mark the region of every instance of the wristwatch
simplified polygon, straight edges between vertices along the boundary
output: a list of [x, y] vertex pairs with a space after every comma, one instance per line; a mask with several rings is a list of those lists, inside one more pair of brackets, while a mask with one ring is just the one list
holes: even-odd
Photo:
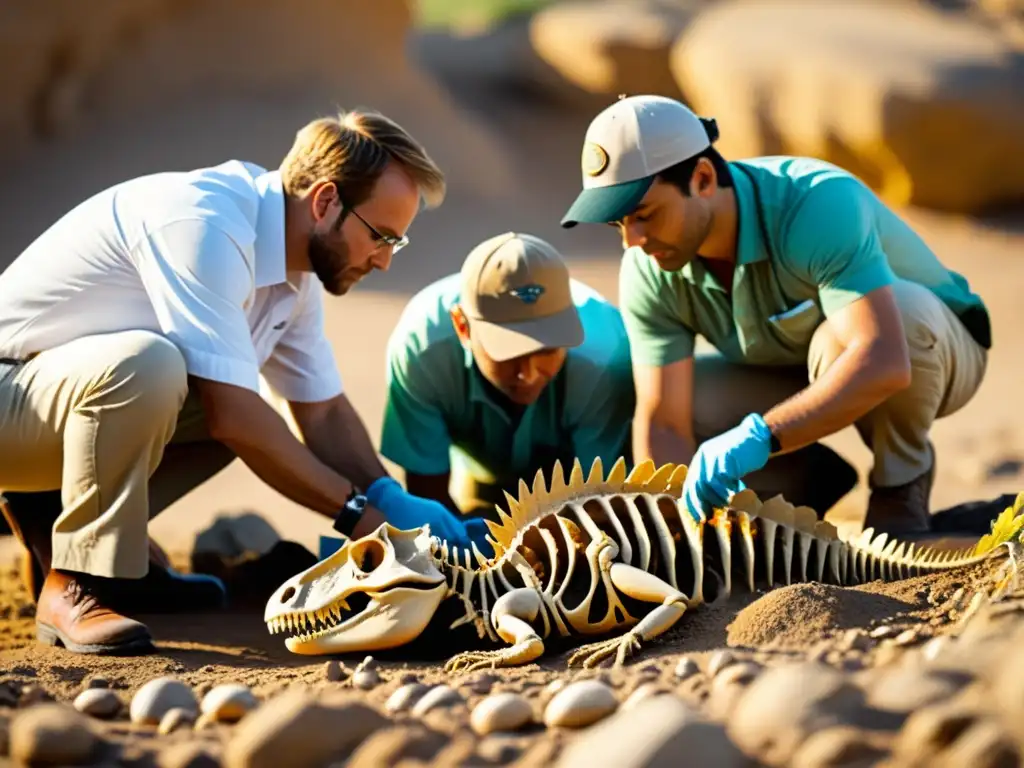
[[351, 538], [352, 532], [361, 519], [367, 503], [367, 499], [365, 495], [353, 492], [336, 516], [332, 528], [345, 536]]

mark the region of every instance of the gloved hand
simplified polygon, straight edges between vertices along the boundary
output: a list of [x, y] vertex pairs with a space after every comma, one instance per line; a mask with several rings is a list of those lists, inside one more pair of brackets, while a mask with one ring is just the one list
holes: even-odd
[[[444, 539], [451, 545], [467, 548], [470, 546], [470, 532], [465, 523], [447, 509], [444, 505], [437, 501], [416, 496], [406, 492], [395, 479], [389, 476], [383, 476], [372, 483], [366, 490], [367, 501], [381, 511], [390, 524], [399, 529], [410, 529], [429, 524], [431, 535]], [[484, 535], [474, 528], [473, 533], [479, 534], [481, 542]], [[480, 521], [486, 533], [486, 526]], [[481, 548], [482, 554], [488, 554]], [[478, 540], [475, 534], [472, 539]]]
[[732, 494], [745, 488], [742, 477], [763, 467], [769, 458], [771, 435], [770, 429], [760, 415], [755, 413], [749, 415], [737, 426], [703, 443], [695, 454], [684, 482], [683, 493], [689, 511], [695, 520], [706, 519], [712, 508], [724, 506]]

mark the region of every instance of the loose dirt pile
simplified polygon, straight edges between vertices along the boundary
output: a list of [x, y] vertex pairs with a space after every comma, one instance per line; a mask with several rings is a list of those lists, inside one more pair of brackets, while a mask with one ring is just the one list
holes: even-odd
[[[292, 655], [264, 629], [258, 607], [213, 615], [142, 616], [157, 637], [158, 653], [132, 658], [88, 657], [34, 644], [33, 608], [14, 568], [0, 573], [0, 750], [15, 760], [88, 765], [173, 766], [344, 765], [590, 765], [654, 766], [700, 755], [703, 765], [914, 765], [1017, 764], [1024, 737], [1012, 715], [1024, 706], [1007, 667], [1024, 662], [1009, 650], [1024, 634], [1024, 591], [996, 590], [997, 563], [887, 584], [876, 582], [850, 589], [805, 583], [748, 595], [741, 589], [726, 602], [697, 608], [663, 639], [649, 644], [621, 671], [567, 669], [568, 650], [554, 650], [535, 665], [447, 676], [436, 659], [390, 653], [374, 658], [309, 659]], [[440, 651], [442, 659], [462, 649], [454, 639]]]

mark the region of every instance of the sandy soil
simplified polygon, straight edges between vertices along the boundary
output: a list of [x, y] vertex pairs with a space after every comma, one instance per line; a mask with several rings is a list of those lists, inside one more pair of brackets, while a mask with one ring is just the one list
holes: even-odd
[[[346, 298], [328, 302], [327, 323], [348, 391], [373, 436], [380, 432], [384, 343], [408, 296], [428, 281], [458, 269], [464, 255], [480, 239], [510, 228], [538, 233], [564, 249], [575, 274], [615, 300], [618, 246], [604, 227], [562, 232], [556, 222], [578, 187], [578, 146], [590, 114], [566, 111], [528, 96], [519, 99], [462, 81], [452, 110], [497, 154], [494, 165], [514, 172], [514, 178], [478, 180], [467, 174], [453, 178], [452, 195], [440, 211], [424, 214], [415, 226], [412, 243], [387, 275], [374, 275]], [[640, 682], [656, 680], [698, 706], [709, 696], [707, 680], [677, 684], [672, 673], [683, 654], [705, 668], [714, 653], [724, 648], [764, 665], [810, 656], [850, 671], [884, 662], [890, 645], [875, 639], [846, 650], [839, 645], [844, 632], [886, 626], [917, 629], [920, 636], [946, 633], [959, 614], [946, 600], [962, 587], [968, 596], [991, 575], [985, 567], [969, 571], [845, 589], [805, 584], [778, 589], [762, 596], [738, 594], [723, 605], [703, 607], [633, 661], [626, 672], [606, 676], [621, 703]], [[214, 105], [198, 103], [151, 118], [99, 124], [88, 134], [18, 159], [0, 181], [5, 207], [4, 247], [11, 257], [56, 214], [105, 183], [155, 167], [176, 167], [240, 156], [275, 165], [297, 124], [343, 100], [367, 101], [368, 89], [348, 93], [256, 98], [225, 96]], [[15, 549], [7, 542], [0, 556], [0, 675], [18, 695], [30, 699], [40, 692], [69, 702], [93, 676], [102, 675], [125, 703], [142, 683], [157, 676], [174, 675], [200, 690], [227, 681], [245, 683], [262, 699], [299, 685], [319, 690], [352, 689], [347, 683], [327, 681], [323, 662], [293, 656], [263, 628], [260, 610], [202, 615], [145, 616], [160, 645], [155, 655], [130, 659], [86, 657], [35, 645], [31, 607], [11, 565]], [[933, 435], [940, 458], [933, 507], [1020, 490], [1024, 413], [1010, 407], [1019, 390], [1019, 367], [1024, 341], [1019, 333], [1019, 286], [1024, 283], [1024, 226], [1019, 222], [972, 222], [911, 210], [904, 212], [949, 266], [965, 274], [993, 311], [995, 341], [986, 381], [979, 395], [961, 412], [937, 424]], [[539, 711], [551, 681], [579, 676], [565, 669], [566, 652], [556, 652], [525, 668], [449, 679], [437, 663], [460, 647], [455, 637], [445, 636], [446, 646], [380, 656], [382, 684], [352, 695], [378, 706], [411, 675], [426, 683], [448, 682], [466, 697], [466, 704], [428, 717], [427, 726], [446, 737], [420, 758], [439, 764], [548, 765], [573, 736], [537, 726], [500, 742], [472, 737], [466, 726], [467, 712], [489, 689], [522, 691]], [[256, 509], [286, 537], [315, 551], [317, 536], [330, 530], [327, 522], [281, 498], [237, 462], [154, 520], [150, 532], [183, 563], [195, 537], [219, 514]], [[160, 740], [152, 727], [133, 727], [122, 718], [98, 725], [112, 741], [127, 745], [119, 764], [149, 765], [163, 746], [198, 738], [215, 756], [231, 736], [231, 726], [214, 726], [195, 735], [187, 729]], [[867, 492], [863, 484], [828, 515], [844, 530], [858, 529]], [[865, 472], [871, 458], [851, 428], [827, 440]], [[416, 103], [383, 97], [382, 107], [416, 129]], [[457, 144], [442, 148], [444, 157], [457, 157]], [[10, 716], [0, 698], [0, 722]], [[443, 143], [444, 133], [434, 129], [432, 139]]]

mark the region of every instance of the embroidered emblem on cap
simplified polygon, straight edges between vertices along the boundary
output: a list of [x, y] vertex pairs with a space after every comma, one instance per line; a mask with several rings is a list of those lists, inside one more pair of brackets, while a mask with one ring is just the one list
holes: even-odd
[[581, 164], [584, 172], [591, 176], [596, 176], [603, 172], [607, 167], [609, 160], [608, 152], [599, 144], [592, 142], [586, 142], [583, 148]]
[[534, 304], [544, 292], [544, 287], [538, 284], [530, 284], [511, 289], [507, 292], [526, 304]]

